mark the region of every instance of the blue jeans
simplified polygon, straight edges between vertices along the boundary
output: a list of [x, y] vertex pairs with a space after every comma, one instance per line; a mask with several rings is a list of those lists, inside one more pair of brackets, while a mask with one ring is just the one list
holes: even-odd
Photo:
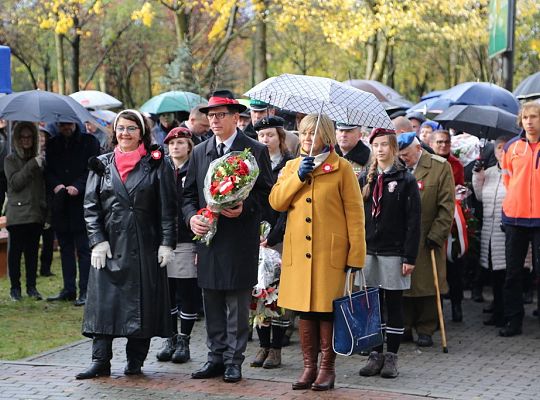
[[84, 230], [79, 232], [57, 232], [56, 234], [60, 246], [62, 270], [64, 285], [64, 290], [69, 293], [76, 293], [76, 279], [77, 271], [76, 254], [78, 259], [79, 279], [79, 287], [80, 293], [85, 293], [87, 288], [90, 264], [90, 251], [88, 237]]

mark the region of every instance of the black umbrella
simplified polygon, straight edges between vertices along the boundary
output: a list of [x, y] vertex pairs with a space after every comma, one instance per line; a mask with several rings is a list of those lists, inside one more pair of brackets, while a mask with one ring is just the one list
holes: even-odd
[[536, 98], [540, 98], [540, 72], [538, 72], [529, 76], [522, 81], [517, 87], [514, 92], [514, 94], [518, 99], [523, 100], [531, 100]]
[[450, 107], [445, 111], [433, 119], [439, 122], [446, 128], [452, 128], [459, 131], [464, 131], [481, 138], [495, 139], [502, 135], [515, 135], [519, 134], [520, 130], [517, 125], [517, 116], [494, 106], [462, 105], [455, 105]]
[[70, 97], [50, 92], [38, 90], [27, 91], [9, 94], [0, 98], [0, 118], [12, 121], [51, 122], [71, 122], [76, 123], [88, 121], [94, 121], [94, 119], [86, 109], [76, 101]]

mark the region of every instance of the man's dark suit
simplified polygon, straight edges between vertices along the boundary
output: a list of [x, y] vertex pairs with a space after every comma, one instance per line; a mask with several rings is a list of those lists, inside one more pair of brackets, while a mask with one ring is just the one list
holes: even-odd
[[[221, 215], [218, 220], [217, 231], [209, 246], [199, 243], [197, 247], [198, 257], [198, 282], [203, 291], [208, 339], [209, 350], [208, 362], [241, 365], [244, 359], [243, 354], [246, 348], [249, 328], [248, 323], [249, 304], [251, 296], [251, 291], [257, 280], [259, 245], [259, 226], [263, 216], [269, 211], [268, 197], [272, 184], [272, 176], [270, 159], [266, 146], [248, 137], [237, 129], [237, 135], [229, 151], [242, 151], [249, 147], [259, 166], [260, 174], [252, 191], [243, 204], [243, 211], [238, 218], [228, 218]], [[183, 211], [187, 225], [198, 210], [206, 206], [203, 192], [205, 176], [210, 162], [217, 158], [216, 136], [194, 147], [189, 165], [184, 187]]]

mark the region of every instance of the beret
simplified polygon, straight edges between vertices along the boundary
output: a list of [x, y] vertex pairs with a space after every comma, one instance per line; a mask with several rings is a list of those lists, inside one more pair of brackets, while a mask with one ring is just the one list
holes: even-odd
[[406, 148], [411, 145], [416, 137], [416, 132], [412, 131], [414, 132], [408, 132], [400, 134], [397, 138], [399, 149], [400, 150], [402, 150]]

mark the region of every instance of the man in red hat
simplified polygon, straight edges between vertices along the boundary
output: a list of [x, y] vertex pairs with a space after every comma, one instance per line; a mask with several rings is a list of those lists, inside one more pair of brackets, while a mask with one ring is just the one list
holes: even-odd
[[242, 379], [241, 369], [249, 333], [248, 315], [252, 289], [257, 281], [259, 242], [259, 227], [264, 213], [269, 210], [268, 197], [272, 184], [272, 176], [270, 159], [267, 147], [243, 134], [236, 126], [241, 112], [247, 108], [233, 99], [215, 96], [210, 98], [208, 105], [199, 110], [207, 116], [214, 136], [200, 145], [195, 147], [189, 165], [184, 186], [183, 212], [185, 220], [196, 235], [204, 235], [210, 230], [205, 220], [196, 212], [207, 206], [203, 194], [205, 176], [211, 162], [217, 158], [231, 151], [242, 151], [248, 147], [257, 161], [260, 172], [254, 187], [246, 200], [235, 207], [223, 210], [219, 216], [217, 224], [217, 232], [208, 246], [201, 243], [197, 243], [198, 265], [198, 284], [202, 288], [209, 350], [207, 363], [199, 370], [192, 374], [193, 379], [205, 379], [220, 376], [227, 382], [236, 382]]

